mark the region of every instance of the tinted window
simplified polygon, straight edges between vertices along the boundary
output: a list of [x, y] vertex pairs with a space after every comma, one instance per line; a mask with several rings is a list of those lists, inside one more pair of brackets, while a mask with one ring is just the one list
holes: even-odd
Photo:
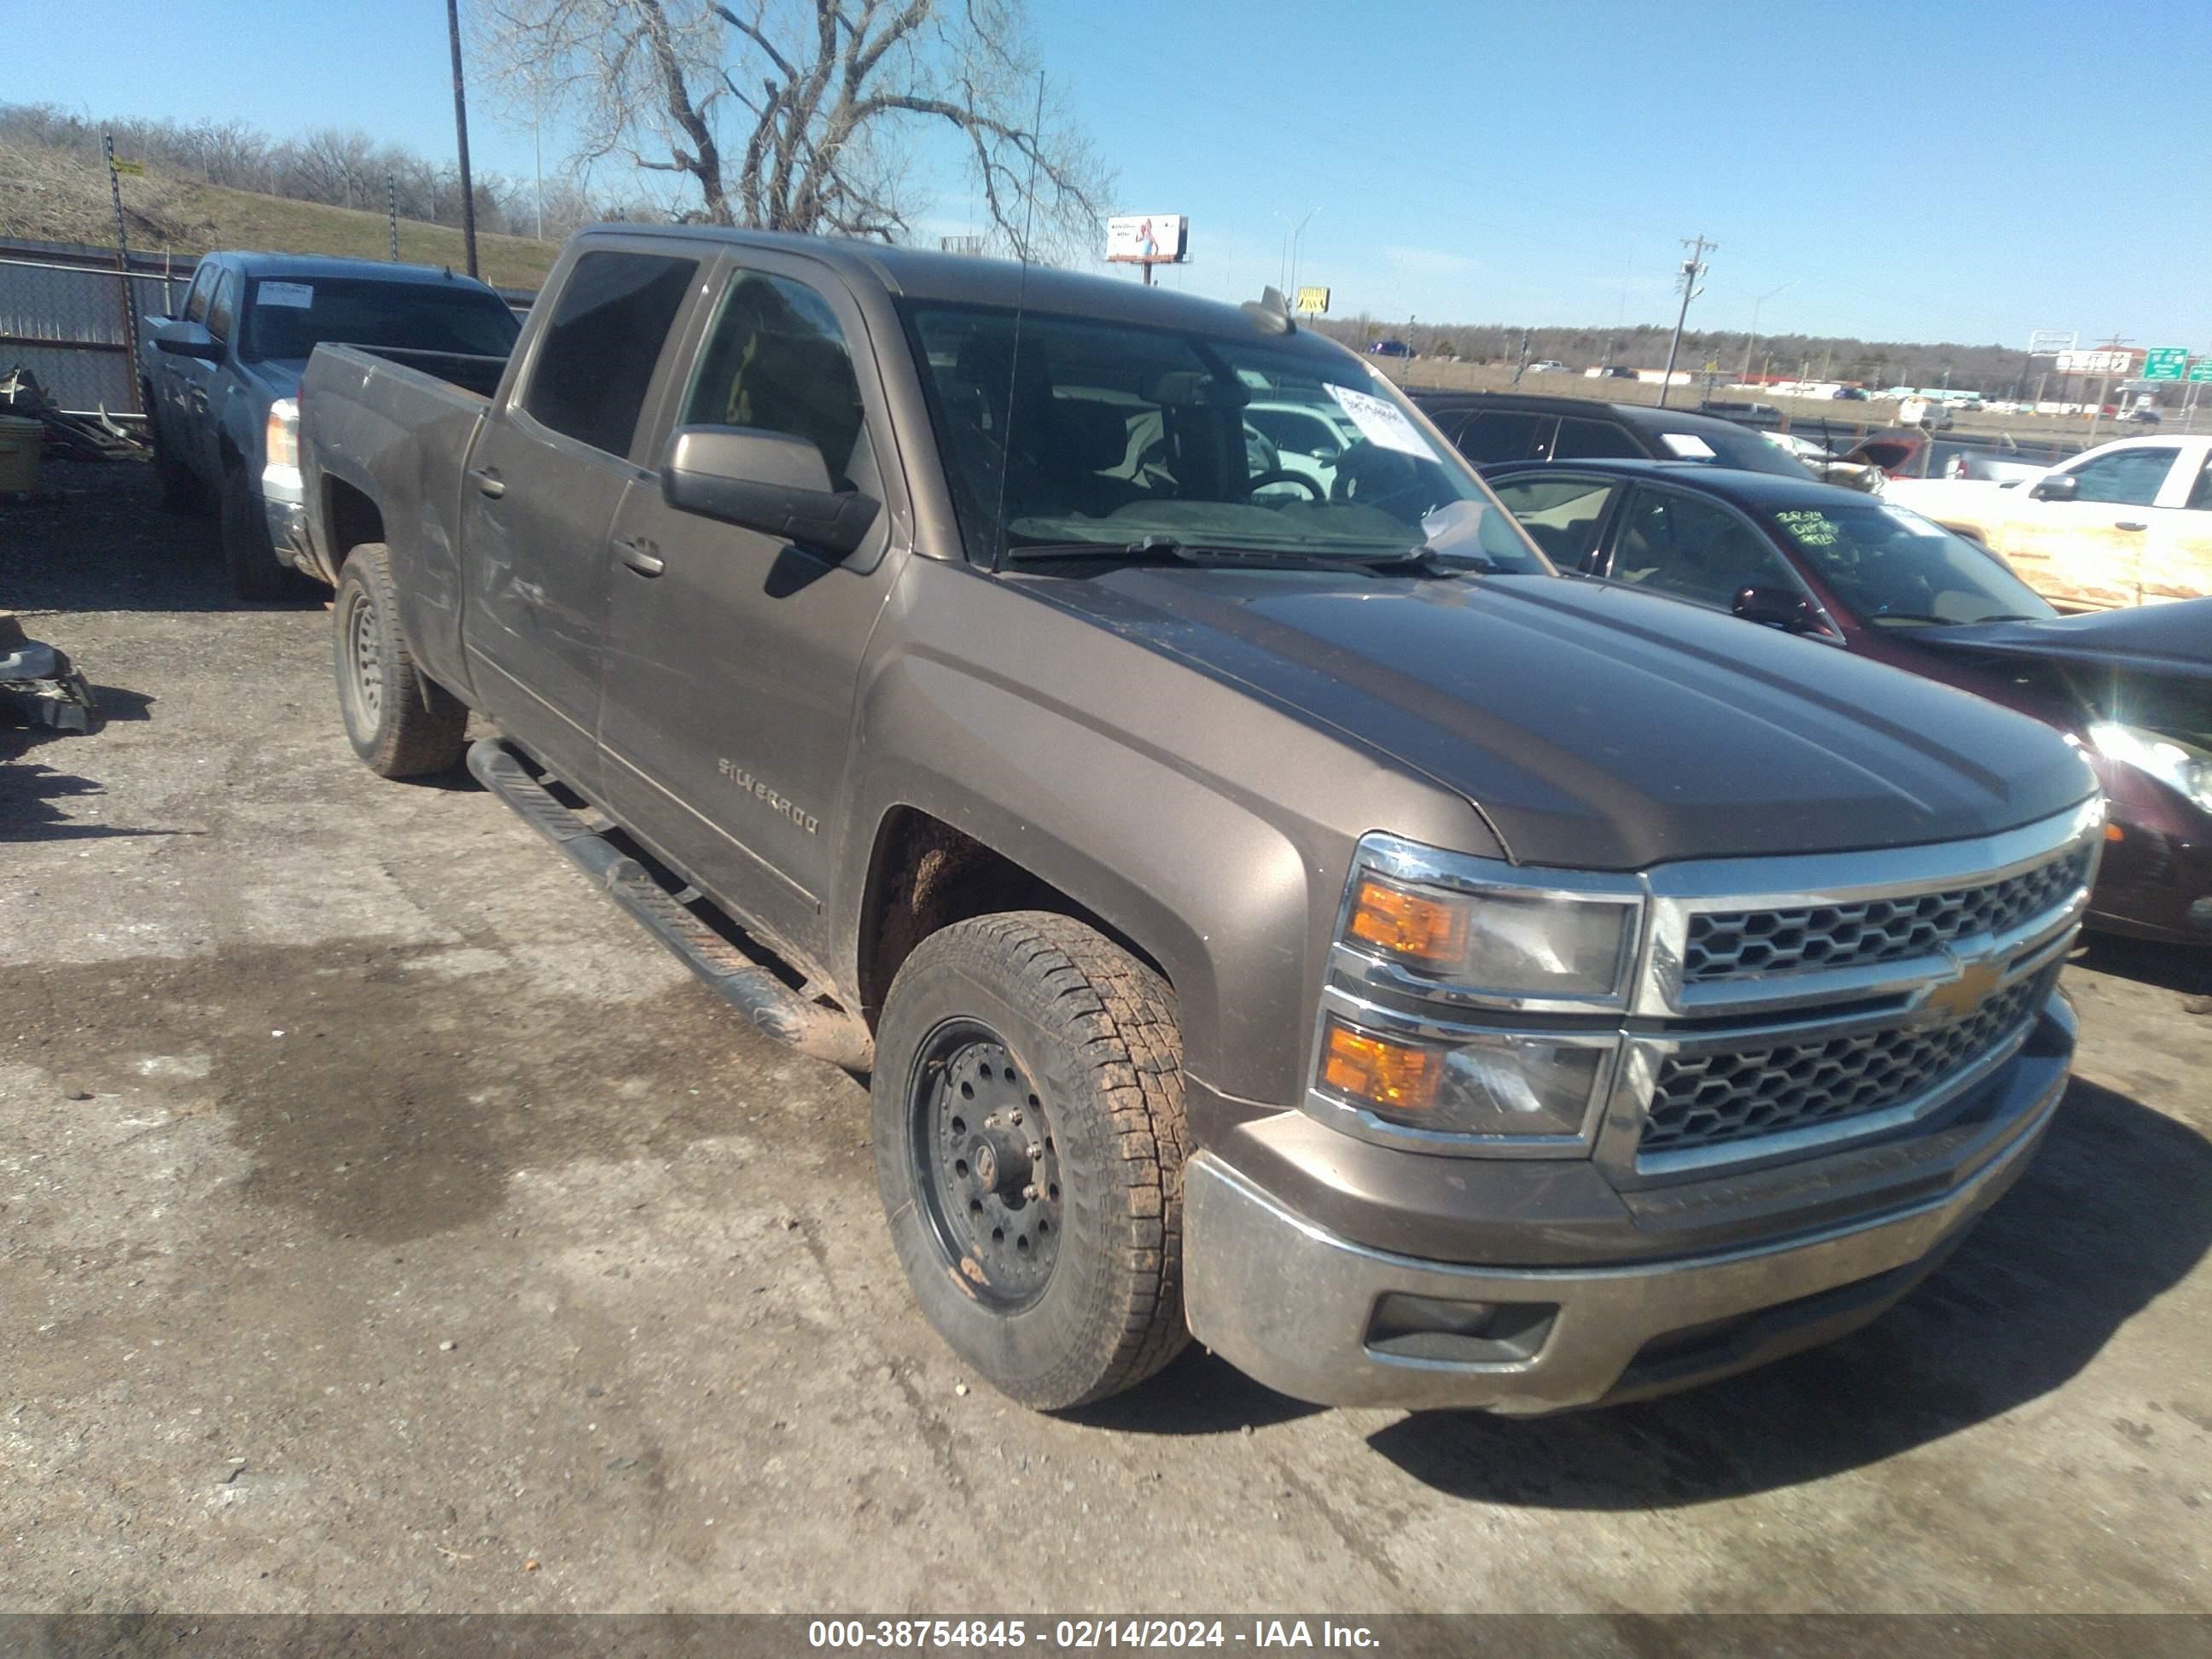
[[1752, 586], [1798, 589], [1793, 573], [1768, 541], [1751, 525], [1720, 504], [1696, 497], [1644, 488], [1632, 495], [1616, 539], [1610, 572], [1614, 580], [1646, 586], [1726, 610], [1741, 589]]
[[1666, 458], [1692, 460], [1739, 470], [1762, 472], [1802, 481], [1814, 476], [1807, 466], [1768, 441], [1757, 431], [1718, 422], [1699, 422], [1693, 428], [1686, 423], [1680, 429], [1662, 431], [1658, 435], [1659, 453]]
[[834, 481], [848, 487], [857, 441], [863, 434], [863, 410], [845, 335], [824, 298], [801, 283], [756, 272], [739, 272], [726, 290], [684, 406], [683, 423], [748, 427], [805, 438], [819, 448]]
[[1626, 428], [1612, 422], [1572, 417], [1562, 417], [1551, 453], [1554, 460], [1641, 457], [1644, 452]]
[[380, 282], [372, 279], [265, 278], [255, 282], [240, 354], [250, 361], [305, 359], [319, 342], [498, 356], [510, 351], [520, 328], [511, 310], [493, 294], [471, 287]]
[[2151, 506], [2178, 456], [2179, 449], [2163, 446], [2118, 452], [2093, 459], [2070, 469], [2077, 483], [2076, 501], [2142, 506]]
[[1540, 428], [1548, 428], [1552, 417], [1519, 411], [1494, 410], [1477, 413], [1467, 421], [1455, 438], [1455, 446], [1467, 459], [1479, 465], [1531, 458], [1540, 453]]
[[1566, 570], [1581, 570], [1594, 548], [1607, 506], [1620, 486], [1613, 481], [1536, 475], [1492, 482], [1494, 492], [1556, 566]]
[[240, 282], [235, 274], [225, 271], [219, 277], [205, 319], [205, 325], [212, 337], [218, 340], [228, 340], [232, 331], [238, 300]]
[[209, 307], [211, 293], [220, 268], [204, 264], [197, 272], [187, 296], [183, 315], [185, 319], [196, 323], [204, 323]]
[[2192, 510], [2212, 510], [2212, 459], [2208, 459], [2207, 465], [2197, 478], [2185, 504], [2186, 507]]
[[627, 454], [659, 357], [697, 266], [694, 260], [639, 253], [595, 251], [583, 255], [568, 275], [537, 352], [523, 408], [544, 425], [611, 454]]

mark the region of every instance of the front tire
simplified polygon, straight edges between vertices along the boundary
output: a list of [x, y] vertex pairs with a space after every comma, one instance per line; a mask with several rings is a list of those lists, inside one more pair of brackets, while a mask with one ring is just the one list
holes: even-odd
[[450, 771], [461, 761], [469, 710], [465, 705], [420, 671], [400, 632], [387, 549], [373, 543], [355, 549], [343, 565], [332, 610], [334, 660], [341, 713], [349, 741], [363, 763], [383, 777], [396, 779]]
[[876, 1163], [895, 1247], [924, 1315], [949, 1345], [993, 1386], [1020, 1403], [1047, 1412], [1079, 1407], [1137, 1385], [1169, 1363], [1188, 1340], [1182, 1300], [1182, 1201], [1184, 1144], [1181, 1043], [1172, 993], [1159, 975], [1091, 928], [1057, 914], [1015, 911], [957, 923], [924, 939], [902, 965], [884, 1005], [872, 1084]]
[[204, 509], [205, 499], [196, 479], [171, 450], [162, 434], [162, 424], [149, 387], [142, 393], [143, 406], [149, 410], [147, 424], [153, 466], [163, 508], [180, 514], [198, 514]]
[[272, 602], [302, 595], [307, 590], [303, 576], [280, 561], [271, 541], [263, 507], [242, 465], [231, 469], [225, 476], [220, 502], [219, 527], [220, 539], [233, 596], [243, 602]]

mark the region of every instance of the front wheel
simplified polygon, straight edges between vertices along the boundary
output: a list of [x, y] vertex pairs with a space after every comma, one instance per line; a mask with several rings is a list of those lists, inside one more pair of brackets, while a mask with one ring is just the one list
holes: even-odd
[[1070, 1409], [1135, 1386], [1170, 1361], [1188, 1340], [1182, 1300], [1182, 1097], [1180, 1037], [1171, 991], [1159, 975], [1089, 927], [1057, 914], [1018, 911], [961, 922], [923, 939], [901, 967], [884, 1004], [872, 1084], [876, 1165], [896, 1252], [926, 1317], [962, 1358], [1003, 1394], [1037, 1410]]
[[267, 602], [300, 596], [307, 591], [303, 576], [280, 560], [270, 538], [264, 507], [241, 465], [226, 474], [220, 501], [219, 536], [233, 596], [244, 602]]
[[332, 607], [334, 663], [342, 717], [349, 740], [358, 757], [378, 775], [394, 779], [453, 770], [461, 759], [469, 708], [419, 670], [398, 627], [396, 598], [386, 547], [373, 544], [356, 548], [346, 560]]

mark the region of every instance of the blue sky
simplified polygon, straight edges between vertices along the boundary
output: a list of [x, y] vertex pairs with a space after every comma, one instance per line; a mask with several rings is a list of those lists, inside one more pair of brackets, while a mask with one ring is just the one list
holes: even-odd
[[[1316, 209], [1300, 241], [1300, 276], [1333, 287], [1335, 313], [1439, 321], [1670, 322], [1678, 239], [1702, 231], [1719, 242], [1693, 323], [1742, 329], [1760, 295], [1760, 330], [2021, 344], [2031, 327], [2212, 349], [2203, 209], [2212, 199], [2212, 8], [2197, 0], [2138, 0], [2108, 9], [2027, 0], [1867, 10], [1711, 0], [1703, 4], [1272, 0], [1030, 0], [1054, 101], [1079, 116], [1119, 174], [1118, 208], [1191, 216], [1194, 261], [1168, 280], [1211, 296], [1248, 298], [1281, 271], [1284, 224]], [[9, 49], [0, 66], [0, 100], [52, 101], [93, 112], [246, 118], [277, 133], [341, 125], [444, 155], [453, 142], [442, 0], [21, 0], [2, 6]], [[488, 86], [477, 88], [471, 136], [478, 166], [529, 175], [530, 129], [501, 123]], [[971, 214], [957, 167], [945, 171], [926, 230], [962, 229]], [[546, 133], [549, 172], [562, 146]]]

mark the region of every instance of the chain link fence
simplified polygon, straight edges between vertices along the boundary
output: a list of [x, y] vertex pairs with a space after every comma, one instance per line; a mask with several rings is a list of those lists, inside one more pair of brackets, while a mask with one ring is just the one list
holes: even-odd
[[[142, 414], [136, 365], [131, 362], [131, 325], [126, 318], [126, 282], [112, 248], [29, 241], [0, 241], [0, 374], [16, 366], [32, 372], [52, 398], [66, 410]], [[182, 301], [195, 261], [156, 254], [133, 254], [127, 283], [129, 319], [166, 315]]]

